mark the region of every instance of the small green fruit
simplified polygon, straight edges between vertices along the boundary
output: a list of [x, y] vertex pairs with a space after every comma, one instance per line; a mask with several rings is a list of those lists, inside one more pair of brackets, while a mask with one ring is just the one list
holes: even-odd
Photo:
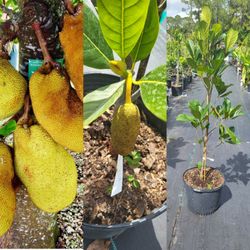
[[127, 103], [125, 104], [120, 106], [116, 112], [115, 112], [111, 127], [111, 136], [112, 148], [115, 153], [119, 154], [124, 156], [129, 154], [134, 148], [138, 134], [139, 134], [140, 124], [140, 113], [138, 107], [132, 103]]

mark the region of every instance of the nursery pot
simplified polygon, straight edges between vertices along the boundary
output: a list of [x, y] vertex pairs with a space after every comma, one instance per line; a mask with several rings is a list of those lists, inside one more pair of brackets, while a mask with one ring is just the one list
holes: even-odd
[[248, 84], [247, 87], [247, 91], [250, 92], [250, 84]]
[[[201, 190], [195, 189], [191, 187], [185, 182], [184, 177], [186, 173], [189, 169], [184, 172], [183, 176], [183, 180], [185, 187], [188, 207], [190, 211], [196, 214], [203, 215], [207, 215], [211, 214], [217, 210], [219, 208], [220, 204], [220, 200], [221, 194], [224, 184], [225, 180], [223, 183], [220, 187], [213, 189], [203, 189]], [[220, 172], [223, 177], [224, 177], [222, 173]]]
[[119, 236], [121, 234], [127, 230], [131, 228], [135, 227], [153, 219], [160, 215], [167, 210], [167, 206], [165, 202], [160, 209], [158, 208], [154, 210], [148, 215], [140, 219], [134, 220], [130, 222], [120, 224], [108, 225], [104, 225], [92, 224], [84, 223], [83, 227], [84, 229], [84, 237], [87, 239], [96, 239], [94, 240], [108, 239]]
[[169, 90], [171, 87], [172, 80], [171, 82], [171, 80], [167, 80], [167, 86]]
[[187, 89], [189, 82], [188, 83], [188, 79], [189, 78], [185, 77], [183, 79], [183, 88], [184, 90]]
[[172, 96], [178, 96], [182, 95], [183, 89], [183, 87], [181, 86], [176, 86], [172, 85], [171, 87], [172, 91]]

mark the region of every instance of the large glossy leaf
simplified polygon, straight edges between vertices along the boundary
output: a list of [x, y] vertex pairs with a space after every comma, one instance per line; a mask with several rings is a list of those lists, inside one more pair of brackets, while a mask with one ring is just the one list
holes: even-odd
[[156, 81], [156, 83], [145, 82], [140, 85], [141, 92], [141, 96], [144, 103], [148, 110], [150, 111], [157, 117], [166, 122], [167, 118], [166, 112], [167, 108], [167, 104], [166, 97], [167, 93], [166, 78], [166, 65], [162, 65], [156, 69], [151, 72], [143, 78], [141, 79], [144, 81], [150, 80], [151, 81]]
[[98, 0], [97, 3], [100, 20], [101, 28], [103, 32], [105, 38], [110, 47], [123, 59], [127, 57], [133, 49], [138, 41], [140, 37], [144, 27], [147, 15], [150, 0], [117, 0], [113, 1], [107, 0]]
[[210, 25], [212, 17], [212, 14], [210, 8], [208, 6], [204, 6], [202, 9], [202, 11], [200, 17], [201, 21], [205, 21], [208, 25]]
[[150, 3], [147, 17], [145, 25], [141, 36], [135, 47], [131, 53], [132, 60], [135, 62], [141, 60], [145, 59], [150, 53], [156, 41], [158, 35], [159, 29], [159, 19], [157, 1], [155, 0], [151, 0]]
[[86, 127], [92, 122], [95, 120], [106, 111], [116, 102], [118, 98], [122, 95], [125, 81], [123, 79], [123, 81], [105, 86], [98, 89], [90, 93], [84, 97], [84, 127]]
[[97, 18], [90, 8], [88, 6], [84, 5], [84, 64], [90, 67], [92, 67], [100, 69], [104, 69], [109, 68], [109, 60], [113, 60], [113, 54], [111, 49], [106, 42], [104, 38]]
[[233, 48], [233, 46], [234, 46], [238, 39], [238, 32], [232, 29], [230, 29], [227, 34], [226, 39], [226, 49], [227, 51]]

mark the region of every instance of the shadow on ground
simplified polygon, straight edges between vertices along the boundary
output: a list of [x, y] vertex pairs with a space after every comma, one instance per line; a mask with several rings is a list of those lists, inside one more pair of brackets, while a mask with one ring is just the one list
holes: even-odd
[[239, 152], [239, 153], [226, 161], [226, 165], [223, 163], [219, 169], [223, 172], [227, 183], [242, 183], [247, 186], [250, 179], [250, 159], [248, 155], [242, 152]]
[[186, 161], [184, 160], [179, 159], [180, 151], [181, 148], [185, 146], [188, 142], [185, 141], [183, 137], [180, 137], [176, 139], [170, 138], [168, 144], [168, 166], [173, 167], [171, 168], [176, 168], [176, 165], [181, 162]]

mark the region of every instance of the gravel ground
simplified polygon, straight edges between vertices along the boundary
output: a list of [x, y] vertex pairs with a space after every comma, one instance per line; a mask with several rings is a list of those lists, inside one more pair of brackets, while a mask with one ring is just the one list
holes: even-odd
[[74, 249], [79, 248], [83, 249], [83, 192], [83, 163], [82, 154], [71, 153], [75, 160], [77, 166], [78, 174], [78, 193], [76, 198], [73, 204], [69, 207], [65, 209], [58, 213], [57, 220], [60, 233], [57, 244], [57, 248], [70, 249]]

